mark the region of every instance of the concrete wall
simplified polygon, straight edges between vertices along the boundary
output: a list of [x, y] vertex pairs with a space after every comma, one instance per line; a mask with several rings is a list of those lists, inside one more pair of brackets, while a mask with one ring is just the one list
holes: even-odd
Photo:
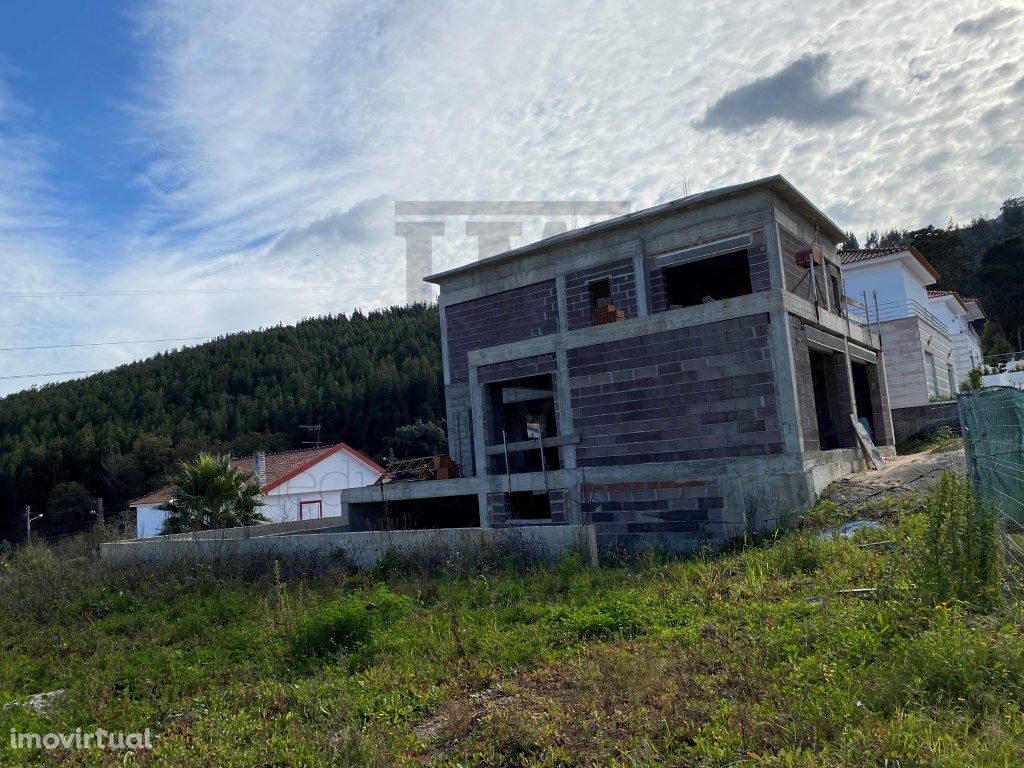
[[227, 562], [234, 558], [343, 558], [359, 569], [372, 567], [391, 551], [409, 557], [464, 557], [522, 550], [542, 560], [552, 561], [572, 552], [579, 552], [587, 562], [597, 565], [596, 537], [593, 526], [537, 526], [497, 529], [450, 529], [324, 533], [294, 533], [271, 536], [250, 537], [153, 539], [102, 544], [100, 557], [108, 564], [130, 567], [138, 565], [177, 562]]
[[937, 379], [937, 394], [941, 396], [956, 395], [949, 385], [946, 366], [952, 362], [953, 347], [948, 337], [920, 318], [915, 316], [881, 323], [880, 328], [891, 409], [903, 408], [927, 404], [932, 394], [930, 366], [926, 366], [925, 351], [935, 356]]
[[934, 403], [913, 407], [893, 409], [892, 416], [896, 441], [903, 442], [926, 430], [941, 426], [949, 426], [957, 430], [960, 424], [956, 401]]

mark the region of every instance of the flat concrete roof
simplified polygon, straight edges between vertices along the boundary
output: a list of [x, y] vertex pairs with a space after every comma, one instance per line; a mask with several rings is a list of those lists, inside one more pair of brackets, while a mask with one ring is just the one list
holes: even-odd
[[719, 202], [763, 190], [775, 192], [798, 212], [820, 228], [822, 234], [836, 243], [844, 241], [846, 236], [845, 232], [783, 176], [779, 174], [751, 181], [699, 193], [570, 231], [464, 265], [427, 276], [424, 281], [440, 285], [450, 278], [490, 267], [503, 262], [556, 247], [584, 240], [615, 229], [633, 226], [670, 214]]

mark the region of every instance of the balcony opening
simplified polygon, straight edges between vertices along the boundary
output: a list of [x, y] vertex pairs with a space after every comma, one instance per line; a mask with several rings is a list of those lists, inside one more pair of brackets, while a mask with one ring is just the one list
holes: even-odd
[[473, 495], [412, 499], [350, 504], [350, 530], [359, 531], [384, 530], [407, 530], [479, 527], [480, 520], [477, 496]]
[[747, 252], [743, 250], [664, 268], [662, 272], [664, 281], [667, 309], [686, 307], [751, 294], [752, 288]]

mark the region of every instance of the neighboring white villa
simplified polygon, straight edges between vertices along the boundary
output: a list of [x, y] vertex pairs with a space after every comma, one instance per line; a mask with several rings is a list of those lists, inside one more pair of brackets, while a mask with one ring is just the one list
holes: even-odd
[[968, 369], [959, 372], [948, 324], [934, 313], [927, 288], [940, 278], [939, 272], [913, 246], [841, 251], [842, 268], [847, 297], [866, 305], [866, 319], [881, 332], [883, 357], [891, 409], [926, 405], [932, 398], [956, 395], [960, 381], [967, 376]]
[[[257, 476], [262, 488], [265, 506], [259, 510], [273, 522], [341, 516], [340, 492], [345, 489], [372, 485], [385, 470], [368, 457], [343, 443], [323, 447], [268, 454], [258, 453], [250, 457], [236, 459], [231, 462], [237, 470]], [[158, 508], [172, 498], [173, 488], [169, 486], [128, 503], [137, 513], [137, 537], [144, 538], [158, 535], [168, 513]]]
[[[953, 343], [956, 374], [958, 383], [963, 381], [972, 369], [982, 365], [981, 339], [972, 324], [985, 316], [977, 299], [972, 299], [970, 304], [954, 291], [938, 291], [928, 290], [929, 306], [932, 313], [946, 325], [947, 333]], [[975, 317], [979, 312], [981, 317]]]

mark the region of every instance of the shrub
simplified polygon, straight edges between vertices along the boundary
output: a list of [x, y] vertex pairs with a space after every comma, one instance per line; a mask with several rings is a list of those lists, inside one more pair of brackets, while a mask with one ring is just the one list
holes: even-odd
[[959, 481], [948, 469], [942, 476], [935, 492], [924, 502], [927, 523], [917, 564], [918, 584], [927, 600], [936, 603], [958, 600], [980, 607], [991, 605], [997, 595], [1002, 573], [1001, 547], [995, 514], [974, 495], [967, 481]]

